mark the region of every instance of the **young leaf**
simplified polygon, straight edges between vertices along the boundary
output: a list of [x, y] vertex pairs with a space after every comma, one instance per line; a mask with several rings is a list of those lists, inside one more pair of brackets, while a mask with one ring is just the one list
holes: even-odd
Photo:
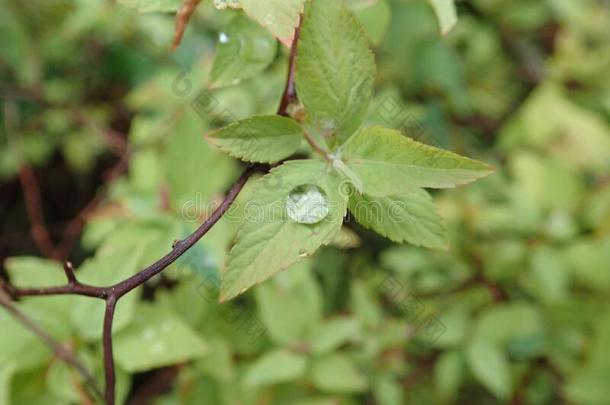
[[342, 354], [333, 354], [314, 359], [310, 372], [310, 377], [314, 386], [322, 391], [339, 393], [358, 392], [365, 390], [368, 384], [366, 377], [358, 370], [350, 358]]
[[424, 189], [418, 189], [408, 193], [383, 197], [372, 197], [366, 194], [360, 195], [356, 193], [349, 198], [349, 209], [359, 223], [398, 243], [407, 242], [417, 246], [424, 246], [429, 248], [442, 249], [447, 249], [447, 239], [445, 227], [441, 218], [436, 211], [434, 201]]
[[429, 0], [434, 10], [440, 25], [440, 30], [442, 35], [446, 35], [453, 27], [457, 22], [457, 13], [455, 4], [453, 0]]
[[241, 5], [247, 15], [256, 20], [264, 27], [268, 30], [286, 46], [290, 46], [292, 42], [295, 28], [297, 26], [299, 15], [302, 11], [305, 0], [267, 0], [263, 1], [257, 0], [241, 0]]
[[292, 155], [299, 148], [303, 134], [300, 126], [293, 119], [277, 116], [258, 116], [243, 120], [207, 134], [206, 139], [232, 156], [250, 162], [263, 162], [270, 163], [279, 161]]
[[478, 381], [500, 399], [505, 401], [509, 399], [512, 389], [511, 376], [508, 361], [504, 353], [499, 349], [488, 341], [480, 339], [477, 339], [471, 343], [466, 352], [467, 361], [473, 374]]
[[304, 356], [297, 354], [285, 349], [279, 349], [262, 355], [249, 369], [245, 376], [245, 383], [251, 387], [270, 385], [294, 380], [304, 374], [306, 367], [306, 359]]
[[[246, 219], [239, 231], [236, 244], [231, 250], [227, 269], [222, 281], [220, 300], [225, 301], [238, 295], [254, 285], [263, 281], [279, 271], [287, 268], [303, 258], [312, 254], [322, 245], [329, 243], [340, 229], [347, 205], [347, 196], [341, 190], [340, 177], [320, 161], [308, 160], [298, 160], [285, 163], [259, 180], [254, 195], [247, 208]], [[316, 186], [326, 195], [328, 207], [301, 207], [315, 213], [321, 208], [328, 208], [328, 214], [315, 223], [300, 223], [289, 215], [286, 205], [292, 191], [306, 185]]]
[[415, 141], [394, 130], [378, 127], [372, 127], [361, 130], [345, 144], [341, 156], [344, 161], [362, 181], [364, 192], [372, 196], [387, 196], [418, 188], [448, 188], [471, 182], [493, 172], [493, 168], [487, 164], [463, 157], [451, 152], [429, 146]]
[[237, 83], [241, 80], [252, 77], [264, 70], [273, 60], [276, 54], [277, 44], [273, 37], [257, 24], [243, 16], [238, 16], [230, 22], [224, 31], [219, 34], [219, 41], [216, 55], [211, 73], [212, 86], [218, 87]]
[[148, 304], [140, 304], [137, 309], [137, 316], [127, 328], [116, 335], [114, 348], [117, 362], [125, 370], [131, 372], [142, 371], [173, 364], [184, 362], [205, 355], [209, 350], [206, 343], [181, 319], [171, 312], [161, 307]]
[[339, 0], [313, 0], [307, 4], [301, 30], [301, 36], [298, 46], [296, 80], [297, 91], [314, 125], [327, 137], [335, 135], [339, 142], [345, 141], [359, 126], [366, 112], [371, 98], [375, 72], [374, 57], [368, 46], [368, 38], [359, 24]]

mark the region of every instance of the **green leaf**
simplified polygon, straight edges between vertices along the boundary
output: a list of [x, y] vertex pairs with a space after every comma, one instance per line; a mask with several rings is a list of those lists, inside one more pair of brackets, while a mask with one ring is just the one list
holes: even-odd
[[501, 400], [509, 400], [512, 389], [512, 384], [509, 364], [505, 354], [490, 342], [480, 339], [475, 339], [467, 349], [466, 354], [469, 367], [476, 379], [492, 393]]
[[440, 357], [436, 364], [434, 371], [434, 380], [436, 391], [443, 402], [451, 402], [456, 396], [464, 378], [464, 361], [461, 353], [454, 351], [445, 351]]
[[337, 393], [360, 392], [366, 389], [368, 384], [366, 378], [356, 367], [350, 358], [341, 354], [334, 354], [323, 357], [314, 359], [310, 372], [310, 377], [315, 387], [323, 391]]
[[424, 187], [429, 188], [449, 188], [458, 185], [465, 184], [492, 173], [494, 169], [487, 164], [463, 157], [451, 152], [429, 146], [415, 141], [394, 130], [378, 127], [372, 127], [361, 130], [344, 145], [341, 156], [344, 161], [362, 180], [364, 192], [372, 196], [384, 196], [400, 194], [406, 191]]
[[277, 43], [271, 35], [257, 24], [244, 16], [238, 16], [230, 22], [227, 26], [219, 35], [217, 53], [212, 68], [211, 77], [212, 86], [216, 87], [235, 84], [244, 79], [250, 78], [263, 71], [274, 59], [277, 49]]
[[177, 316], [162, 307], [148, 304], [140, 304], [137, 308], [138, 315], [128, 327], [114, 337], [114, 349], [116, 362], [125, 370], [131, 372], [137, 372], [188, 361], [206, 355], [208, 348], [204, 341]]
[[256, 361], [247, 371], [245, 377], [245, 383], [250, 386], [262, 386], [291, 381], [303, 375], [306, 368], [306, 358], [303, 356], [284, 349], [280, 349], [265, 354]]
[[269, 282], [262, 285], [255, 290], [255, 295], [260, 319], [267, 329], [267, 333], [271, 341], [278, 345], [293, 346], [303, 342], [304, 337], [310, 334], [322, 317], [322, 298], [318, 286], [311, 273], [311, 260], [304, 260], [294, 265], [289, 272], [282, 272]]
[[424, 246], [429, 248], [442, 249], [447, 249], [447, 239], [446, 230], [442, 219], [437, 212], [432, 198], [423, 188], [400, 195], [393, 195], [385, 197], [372, 197], [366, 194], [359, 195], [355, 192], [349, 199], [349, 210], [360, 224], [398, 243], [407, 242], [417, 246]]
[[373, 45], [378, 45], [383, 39], [387, 30], [391, 17], [391, 9], [387, 0], [377, 0], [373, 1], [367, 0], [349, 0], [345, 4], [360, 22], [364, 28]]
[[139, 12], [145, 13], [158, 12], [173, 12], [177, 11], [181, 4], [181, 0], [118, 0], [118, 3], [123, 5], [129, 8], [135, 9]]
[[279, 161], [288, 157], [296, 152], [300, 145], [303, 138], [303, 133], [301, 128], [293, 119], [277, 116], [256, 116], [230, 125], [207, 134], [206, 139], [231, 156], [250, 162], [259, 162], [270, 163]]
[[343, 344], [357, 337], [360, 331], [358, 321], [353, 318], [344, 317], [344, 318], [331, 319], [321, 324], [314, 330], [310, 339], [311, 348], [312, 352], [318, 354], [331, 352], [335, 350]]
[[15, 367], [12, 363], [8, 363], [0, 365], [0, 405], [11, 405], [11, 379], [15, 371]]
[[[202, 135], [207, 129], [196, 112], [189, 108], [179, 117], [177, 125], [172, 134], [165, 157], [165, 174], [169, 187], [169, 193], [173, 209], [184, 217], [189, 215], [189, 219], [197, 218], [208, 203], [207, 199], [215, 193], [223, 192], [230, 183], [238, 174], [235, 166], [236, 162], [228, 156], [217, 150], [201, 139]], [[194, 175], [209, 172], [213, 167], [215, 175], [211, 176]], [[193, 175], [185, 175], [186, 172]]]
[[429, 0], [434, 10], [436, 15], [439, 22], [440, 28], [442, 35], [446, 35], [453, 27], [457, 22], [457, 13], [455, 4], [453, 0]]
[[313, 0], [307, 5], [301, 31], [301, 36], [298, 46], [296, 80], [297, 92], [306, 109], [313, 124], [322, 134], [335, 142], [335, 136], [339, 142], [345, 141], [360, 125], [367, 111], [372, 94], [375, 71], [374, 57], [368, 46], [368, 40], [361, 26], [343, 5], [341, 1]]
[[[346, 210], [347, 196], [342, 193], [339, 175], [332, 171], [322, 162], [311, 160], [296, 160], [281, 165], [259, 180], [253, 198], [249, 203], [245, 221], [239, 231], [236, 244], [231, 250], [227, 268], [222, 281], [220, 300], [225, 301], [238, 295], [254, 285], [265, 280], [274, 274], [289, 267], [301, 259], [311, 255], [322, 245], [330, 243], [340, 229]], [[308, 224], [298, 223], [289, 217], [286, 208], [286, 201], [293, 190], [304, 185], [313, 185], [319, 187], [327, 196], [330, 211], [328, 215], [318, 223]]]
[[302, 12], [305, 0], [267, 0], [263, 1], [257, 0], [241, 0], [240, 3], [246, 14], [257, 21], [268, 30], [286, 46], [291, 46], [295, 28], [297, 25], [299, 16]]

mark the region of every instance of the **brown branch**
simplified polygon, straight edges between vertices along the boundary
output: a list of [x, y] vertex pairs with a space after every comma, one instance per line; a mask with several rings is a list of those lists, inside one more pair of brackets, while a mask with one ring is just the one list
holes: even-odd
[[82, 377], [89, 387], [92, 393], [100, 399], [104, 397], [92, 375], [78, 358], [69, 350], [58, 342], [50, 335], [19, 309], [13, 302], [10, 296], [0, 287], [0, 303], [12, 316], [16, 320], [33, 333], [51, 349], [57, 358], [63, 361], [74, 368]]
[[48, 258], [53, 258], [54, 246], [48, 231], [45, 225], [44, 215], [42, 211], [41, 204], [40, 191], [36, 177], [32, 168], [29, 164], [25, 163], [19, 171], [19, 179], [23, 190], [27, 214], [30, 222], [31, 230], [31, 234], [34, 241], [43, 255]]
[[281, 99], [277, 114], [281, 116], [289, 116], [288, 111], [289, 105], [297, 100], [296, 86], [295, 82], [296, 64], [296, 60], [298, 49], [297, 45], [300, 37], [300, 31], [303, 17], [302, 14], [299, 18], [297, 27], [296, 27], [290, 52], [288, 72], [285, 87]]
[[184, 0], [180, 8], [176, 13], [175, 26], [174, 39], [172, 45], [172, 50], [175, 50], [179, 45], [182, 39], [184, 32], [189, 21], [192, 15], [195, 11], [201, 0]]
[[112, 328], [117, 298], [113, 296], [107, 299], [103, 327], [103, 349], [104, 363], [106, 387], [105, 392], [105, 400], [108, 405], [114, 405], [115, 401], [115, 386], [116, 378], [113, 354], [112, 335]]
[[[250, 177], [258, 170], [267, 171], [267, 166], [257, 164], [249, 166], [231, 188], [217, 209], [188, 237], [173, 244], [171, 251], [157, 261], [133, 276], [110, 286], [105, 287], [83, 284], [78, 281], [70, 263], [65, 263], [64, 270], [68, 281], [67, 285], [61, 286], [34, 288], [18, 288], [8, 284], [0, 284], [13, 298], [33, 296], [62, 295], [69, 294], [86, 296], [105, 300], [106, 306], [103, 328], [103, 346], [106, 386], [104, 397], [107, 405], [115, 405], [115, 384], [116, 380], [112, 344], [112, 327], [115, 310], [118, 300], [128, 293], [164, 270], [178, 259], [201, 239], [222, 217], [230, 207], [237, 197]], [[288, 76], [280, 105], [277, 114], [283, 116], [289, 116], [287, 109], [290, 103], [296, 101], [296, 94], [294, 80], [296, 45], [299, 37], [300, 23], [295, 30], [294, 39], [290, 55]]]

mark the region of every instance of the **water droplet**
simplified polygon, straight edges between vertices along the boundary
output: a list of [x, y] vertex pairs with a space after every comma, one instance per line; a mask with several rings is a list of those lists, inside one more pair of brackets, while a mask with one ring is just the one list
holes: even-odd
[[240, 8], [241, 6], [239, 0], [214, 0], [214, 5], [217, 9], [222, 10], [229, 8]]
[[300, 258], [304, 258], [308, 256], [308, 252], [306, 250], [302, 249], [300, 251], [299, 249], [298, 256]]
[[310, 184], [295, 187], [288, 195], [286, 201], [286, 207], [288, 216], [297, 223], [306, 224], [314, 224], [319, 222], [325, 218], [329, 212], [329, 202], [325, 192], [320, 187]]
[[222, 32], [219, 35], [219, 42], [224, 44], [229, 42], [229, 37], [226, 33]]
[[270, 14], [267, 14], [264, 20], [264, 24], [267, 26], [269, 26], [273, 25], [275, 21], [275, 17], [274, 15], [269, 13]]
[[158, 354], [162, 353], [165, 349], [165, 344], [162, 342], [154, 342], [150, 347], [150, 352], [154, 354]]
[[145, 340], [152, 340], [154, 339], [156, 335], [156, 331], [153, 329], [145, 329], [142, 334], [142, 339]]

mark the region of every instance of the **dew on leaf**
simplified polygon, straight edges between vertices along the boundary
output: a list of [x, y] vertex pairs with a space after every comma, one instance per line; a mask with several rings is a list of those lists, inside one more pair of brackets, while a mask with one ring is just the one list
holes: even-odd
[[226, 33], [222, 32], [219, 35], [219, 42], [224, 44], [229, 42], [229, 37]]
[[239, 0], [214, 0], [214, 5], [217, 9], [222, 10], [229, 8], [237, 8], [241, 7]]
[[327, 195], [320, 187], [310, 184], [295, 187], [288, 195], [286, 201], [286, 207], [288, 216], [295, 222], [303, 224], [314, 224], [319, 222], [325, 218], [329, 212], [329, 203]]

